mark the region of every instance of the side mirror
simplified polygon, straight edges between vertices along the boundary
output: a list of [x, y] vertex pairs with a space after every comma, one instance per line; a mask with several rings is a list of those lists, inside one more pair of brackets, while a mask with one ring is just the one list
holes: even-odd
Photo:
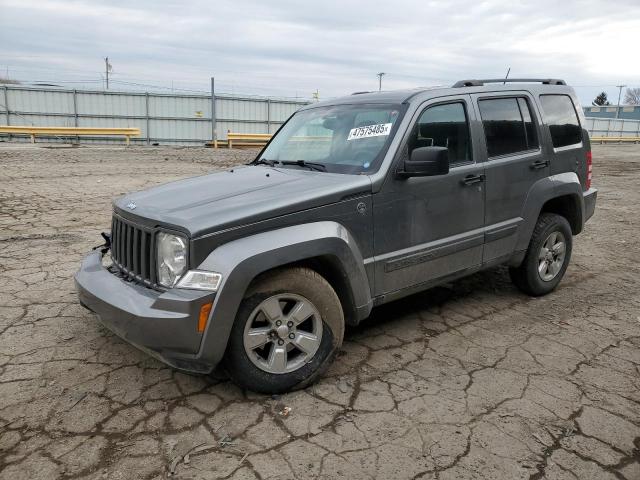
[[398, 176], [404, 178], [422, 176], [431, 176], [444, 175], [449, 172], [448, 148], [435, 146], [424, 147], [416, 148], [411, 152], [410, 159], [405, 160], [403, 170], [398, 172]]

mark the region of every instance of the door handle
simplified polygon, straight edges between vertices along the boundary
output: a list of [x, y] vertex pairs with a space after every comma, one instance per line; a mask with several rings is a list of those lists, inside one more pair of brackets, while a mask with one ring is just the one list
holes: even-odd
[[549, 160], [543, 160], [545, 161], [539, 160], [538, 160], [530, 164], [530, 168], [535, 170], [544, 168], [550, 165], [550, 164]]
[[466, 176], [462, 179], [462, 183], [465, 185], [472, 185], [478, 183], [483, 182], [485, 178], [486, 177], [482, 174], [475, 175], [471, 174]]

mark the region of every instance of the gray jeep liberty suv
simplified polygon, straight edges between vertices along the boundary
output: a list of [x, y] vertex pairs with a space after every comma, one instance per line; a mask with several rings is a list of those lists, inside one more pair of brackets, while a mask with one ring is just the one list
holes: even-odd
[[507, 263], [514, 284], [529, 295], [546, 295], [558, 285], [569, 263], [574, 238], [594, 212], [597, 191], [591, 187], [591, 149], [583, 114], [573, 90], [560, 80], [499, 80], [462, 80], [451, 87], [357, 94], [307, 106], [292, 115], [250, 165], [163, 185], [115, 200], [111, 232], [104, 247], [87, 255], [75, 277], [81, 303], [99, 316], [105, 325], [127, 341], [177, 369], [208, 374], [221, 361], [234, 382], [250, 390], [275, 393], [302, 387], [316, 379], [332, 360], [342, 343], [345, 324], [356, 325], [369, 315], [373, 307], [486, 268]]

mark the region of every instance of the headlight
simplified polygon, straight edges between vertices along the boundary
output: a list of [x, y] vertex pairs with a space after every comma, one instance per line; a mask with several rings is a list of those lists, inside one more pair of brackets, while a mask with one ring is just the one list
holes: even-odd
[[178, 283], [177, 287], [182, 288], [200, 290], [217, 291], [219, 285], [222, 279], [222, 275], [216, 272], [197, 270], [189, 270]]
[[157, 250], [157, 261], [158, 283], [163, 286], [172, 288], [186, 269], [186, 256], [187, 252], [185, 239], [176, 235], [160, 232], [157, 236], [156, 244]]

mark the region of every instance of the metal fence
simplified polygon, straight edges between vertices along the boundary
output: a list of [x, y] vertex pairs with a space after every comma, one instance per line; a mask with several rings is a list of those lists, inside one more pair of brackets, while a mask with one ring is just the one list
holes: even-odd
[[[172, 94], [77, 90], [5, 85], [0, 87], [0, 124], [30, 126], [99, 127], [135, 127], [141, 129], [141, 137], [132, 137], [132, 142], [142, 144], [201, 144], [213, 140], [214, 128], [218, 139], [226, 139], [227, 131], [242, 133], [274, 133], [289, 116], [309, 101], [302, 100], [235, 96], [216, 94], [212, 95], [196, 94]], [[586, 127], [591, 136], [640, 137], [640, 120], [586, 117]], [[122, 138], [88, 137], [79, 137], [83, 142], [104, 143], [123, 143]], [[69, 141], [68, 138], [50, 137], [49, 141]], [[27, 141], [29, 137], [13, 137], [13, 139]], [[8, 136], [0, 134], [1, 139]]]
[[586, 128], [591, 136], [598, 137], [640, 137], [640, 120], [635, 120], [606, 118], [586, 117]]
[[[214, 103], [211, 95], [187, 94], [140, 93], [117, 91], [96, 91], [14, 86], [0, 86], [0, 124], [31, 126], [105, 127], [138, 127], [141, 131], [141, 137], [132, 137], [132, 143], [147, 144], [200, 144], [212, 141], [214, 128], [218, 139], [226, 139], [227, 131], [243, 133], [273, 133], [294, 112], [310, 102], [301, 100], [224, 95], [214, 94]], [[81, 142], [106, 143], [121, 143], [122, 139], [98, 137], [81, 137]], [[48, 141], [68, 141], [68, 139], [52, 137]]]
[[584, 111], [586, 117], [593, 117], [602, 119], [607, 118], [617, 119], [634, 120], [640, 121], [640, 106], [636, 105], [609, 105], [607, 106], [587, 106], [583, 107]]

